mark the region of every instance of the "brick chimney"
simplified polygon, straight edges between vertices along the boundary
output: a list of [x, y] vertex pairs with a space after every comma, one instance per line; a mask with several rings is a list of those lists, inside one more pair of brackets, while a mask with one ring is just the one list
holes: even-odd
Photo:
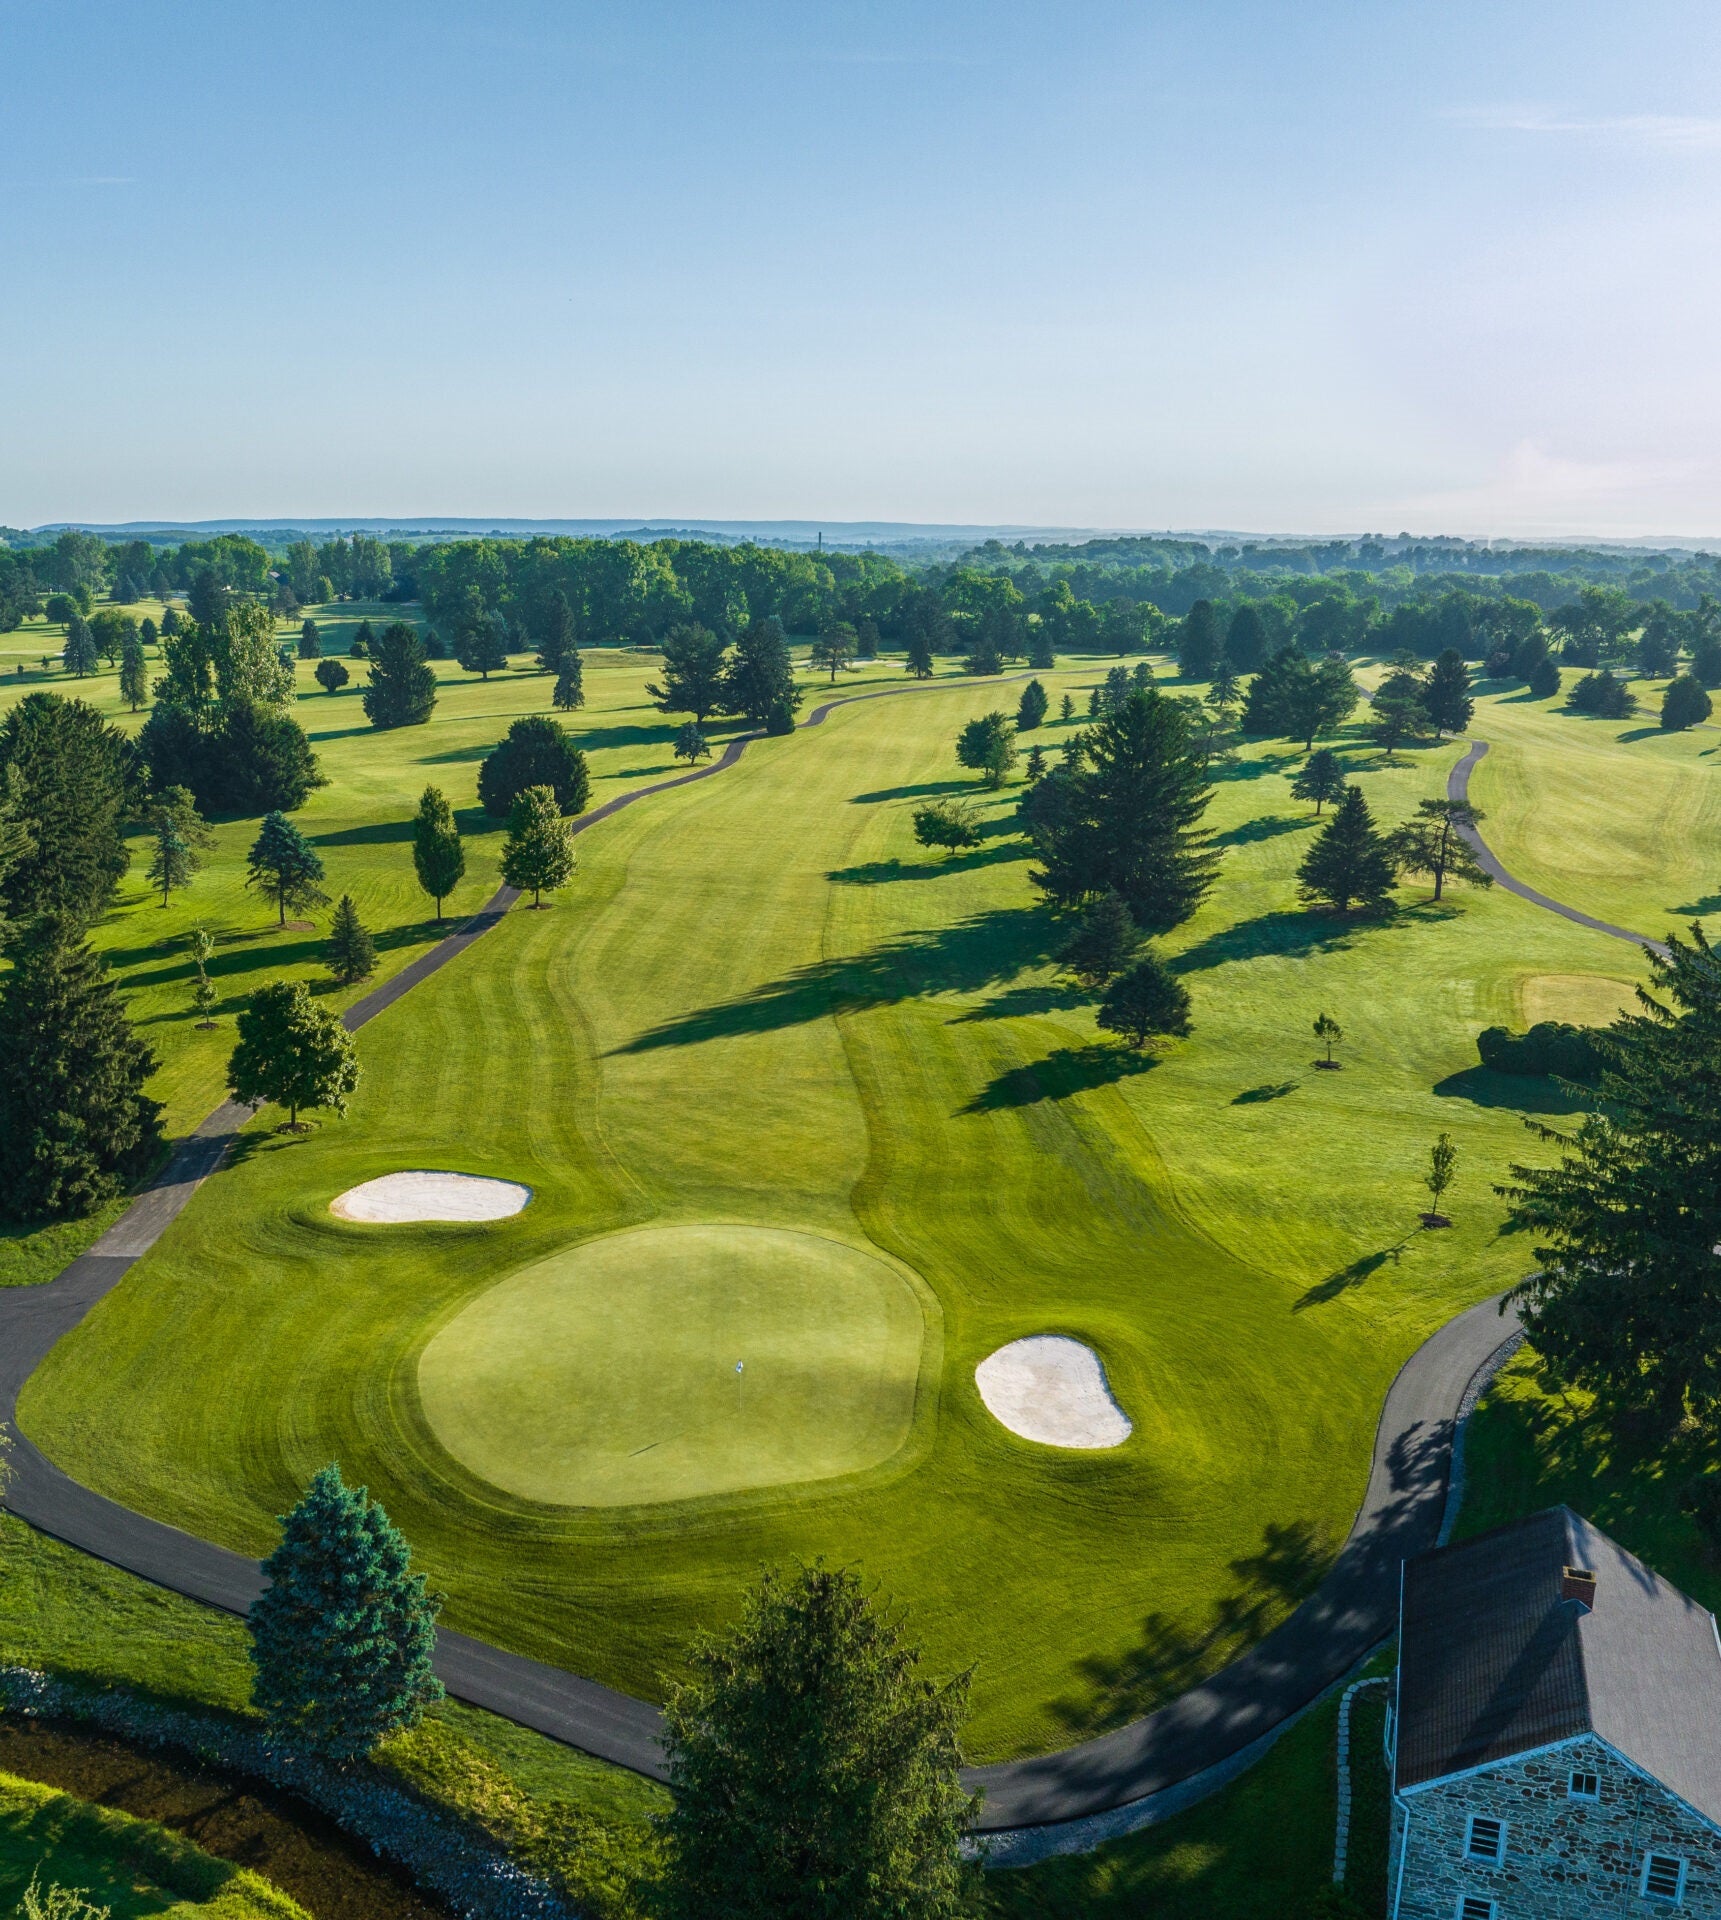
[[1560, 1599], [1577, 1601], [1587, 1611], [1594, 1608], [1596, 1589], [1596, 1576], [1594, 1571], [1566, 1565], [1561, 1574]]

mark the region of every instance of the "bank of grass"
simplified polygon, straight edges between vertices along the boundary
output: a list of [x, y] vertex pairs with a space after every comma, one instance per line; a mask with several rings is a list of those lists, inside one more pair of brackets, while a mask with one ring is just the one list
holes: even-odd
[[146, 1915], [181, 1920], [308, 1920], [303, 1908], [254, 1872], [213, 1857], [162, 1826], [78, 1798], [0, 1771], [0, 1903], [19, 1908], [33, 1880], [42, 1894], [53, 1886], [77, 1889], [116, 1920], [145, 1920]]
[[[928, 796], [975, 793], [951, 754], [959, 725], [1015, 689], [961, 679], [839, 711], [818, 731], [756, 743], [732, 774], [655, 797], [581, 838], [579, 879], [546, 913], [519, 911], [361, 1036], [365, 1078], [348, 1119], [292, 1140], [254, 1125], [236, 1160], [27, 1388], [23, 1424], [72, 1473], [131, 1505], [256, 1553], [315, 1468], [332, 1458], [385, 1499], [464, 1628], [654, 1697], [696, 1628], [728, 1619], [761, 1564], [820, 1554], [857, 1563], [907, 1607], [935, 1672], [978, 1663], [972, 1745], [981, 1759], [1064, 1744], [1145, 1711], [1261, 1634], [1313, 1587], [1355, 1513], [1382, 1395], [1404, 1356], [1457, 1309], [1517, 1277], [1490, 1183], [1524, 1144], [1517, 1107], [1541, 1092], [1475, 1069], [1475, 1031], [1511, 1015], [1524, 972], [1582, 975], [1614, 964], [1613, 944], [1503, 894], [1419, 898], [1387, 922], [1336, 921], [1297, 904], [1294, 869], [1316, 827], [1284, 777], [1300, 756], [1267, 742], [1220, 771], [1212, 817], [1227, 858], [1215, 897], [1166, 947], [1194, 996], [1195, 1037], [1147, 1057], [1099, 1044], [1091, 1002], [1058, 977], [1052, 957], [1066, 930], [1027, 883], [1028, 849], [1010, 830], [1015, 791], [979, 799], [983, 845], [949, 860], [914, 847], [910, 816]], [[797, 1488], [594, 1514], [514, 1501], [465, 1472], [438, 1447], [417, 1403], [417, 1356], [436, 1330], [493, 1281], [573, 1243], [644, 1222], [782, 1225], [884, 1250], [924, 1277], [938, 1301], [944, 1344], [929, 1445], [867, 1474]], [[1097, 1347], [1136, 1431], [1116, 1452], [1069, 1456], [1014, 1438], [987, 1415], [972, 1384], [977, 1360], [1010, 1338], [1064, 1331]], [[331, 1219], [326, 1202], [359, 1180], [406, 1166], [444, 1166], [533, 1184], [533, 1206], [498, 1226], [362, 1229]], [[356, 752], [476, 759], [516, 685], [468, 683], [413, 737], [358, 735]], [[661, 768], [668, 731], [619, 665], [585, 717], [618, 780]], [[1404, 755], [1395, 768], [1352, 733], [1342, 751], [1383, 823], [1440, 789], [1459, 745]], [[1438, 1131], [1460, 1145], [1454, 1232], [1419, 1233], [1420, 1175]], [[1324, 1008], [1344, 1024], [1343, 1073], [1313, 1072], [1312, 1019]], [[368, 775], [398, 808], [423, 780], [423, 760]], [[1108, 664], [1088, 662], [1043, 677], [1081, 697]]]

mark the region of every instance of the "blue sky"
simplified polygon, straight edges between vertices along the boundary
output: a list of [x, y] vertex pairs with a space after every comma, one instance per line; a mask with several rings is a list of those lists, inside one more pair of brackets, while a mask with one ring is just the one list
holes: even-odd
[[0, 314], [0, 521], [324, 514], [881, 518], [1105, 526], [1720, 536], [1721, 13], [1711, 5], [1335, 4], [695, 4], [244, 4], [244, 0], [0, 0], [0, 229], [10, 270]]

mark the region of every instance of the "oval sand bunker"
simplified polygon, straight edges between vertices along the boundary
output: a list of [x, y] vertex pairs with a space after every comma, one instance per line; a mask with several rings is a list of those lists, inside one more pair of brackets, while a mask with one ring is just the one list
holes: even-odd
[[1043, 1444], [1072, 1449], [1105, 1449], [1120, 1445], [1132, 1432], [1132, 1424], [1111, 1394], [1102, 1362], [1092, 1349], [1068, 1336], [1038, 1335], [1013, 1341], [984, 1359], [976, 1369], [976, 1383], [986, 1407], [999, 1422], [1018, 1435]]
[[684, 1499], [828, 1478], [878, 1465], [907, 1440], [915, 1405], [924, 1329], [921, 1307], [909, 1280], [890, 1263], [852, 1246], [802, 1232], [727, 1224], [637, 1229], [581, 1244], [534, 1263], [478, 1294], [431, 1338], [418, 1361], [422, 1411], [443, 1447], [481, 1479], [528, 1500], [595, 1508]]
[[514, 1182], [450, 1172], [410, 1171], [381, 1176], [350, 1189], [330, 1203], [330, 1211], [338, 1217], [355, 1222], [389, 1224], [428, 1222], [483, 1222], [518, 1214], [531, 1198], [531, 1188]]

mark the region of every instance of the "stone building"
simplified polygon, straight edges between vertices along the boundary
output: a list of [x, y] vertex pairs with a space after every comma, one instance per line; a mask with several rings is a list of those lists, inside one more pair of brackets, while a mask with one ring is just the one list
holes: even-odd
[[1713, 1616], [1563, 1506], [1405, 1562], [1402, 1577], [1398, 1668], [1389, 1734], [1393, 1777], [1390, 1915], [1396, 1920], [1602, 1920], [1606, 1916], [1650, 1916], [1674, 1908], [1721, 1920], [1721, 1645]]

